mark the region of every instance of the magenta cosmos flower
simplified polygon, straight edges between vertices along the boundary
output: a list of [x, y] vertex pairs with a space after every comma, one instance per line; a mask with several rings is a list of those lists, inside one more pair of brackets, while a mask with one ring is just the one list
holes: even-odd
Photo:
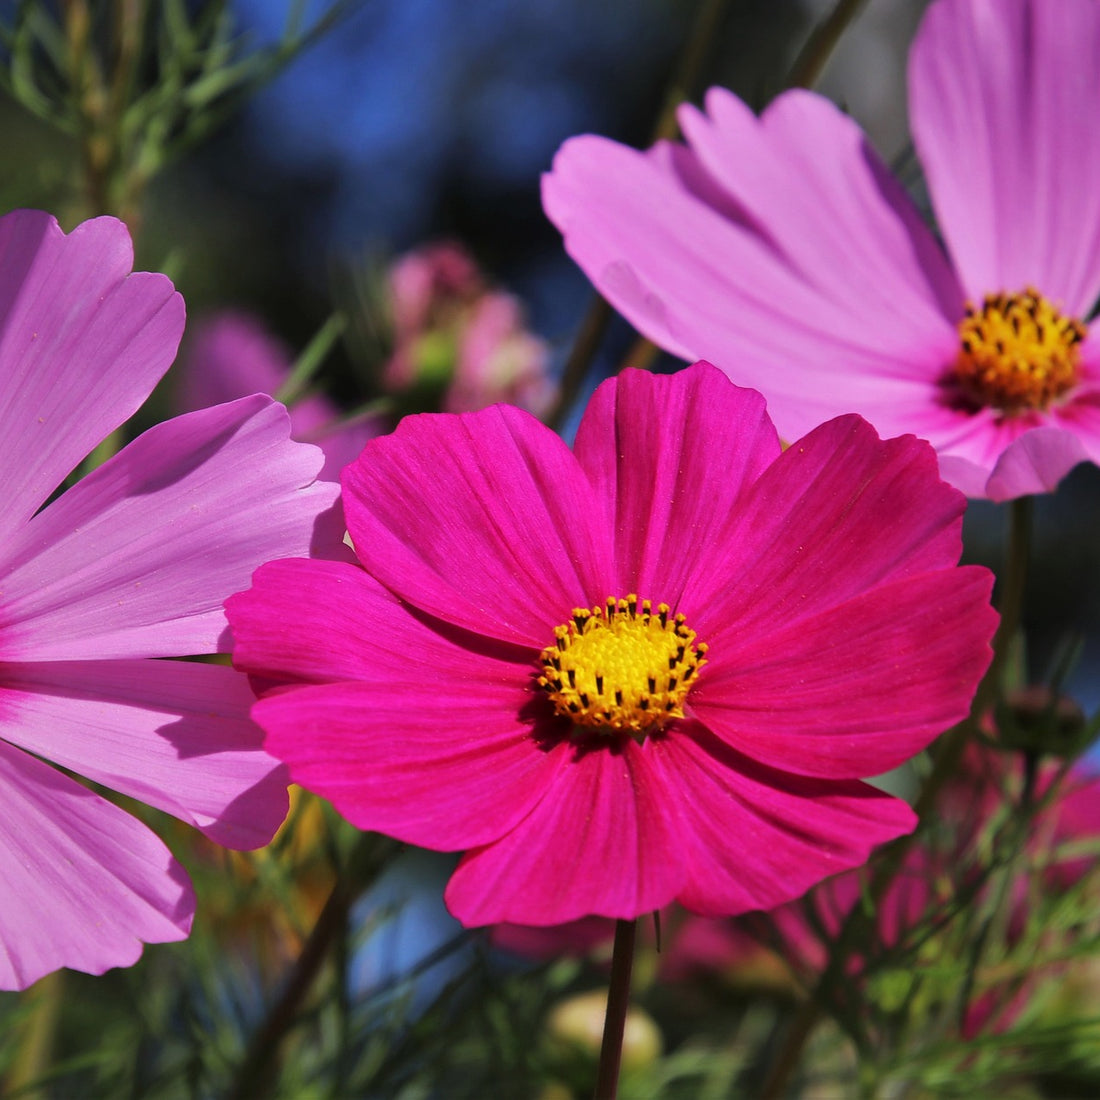
[[991, 575], [980, 567], [956, 568], [964, 497], [938, 480], [932, 449], [912, 437], [883, 442], [855, 415], [826, 424], [783, 453], [760, 394], [738, 388], [705, 362], [670, 377], [630, 371], [596, 390], [571, 449], [529, 414], [502, 404], [477, 413], [407, 417], [393, 435], [372, 441], [343, 475], [344, 508], [359, 564], [291, 560], [267, 564], [228, 606], [238, 668], [282, 683], [252, 711], [294, 780], [329, 799], [352, 823], [430, 848], [466, 852], [447, 888], [448, 907], [464, 924], [553, 924], [590, 914], [629, 918], [677, 900], [699, 913], [722, 914], [775, 905], [834, 872], [864, 862], [872, 845], [911, 830], [915, 818], [906, 804], [858, 781], [907, 759], [963, 714], [989, 656]]
[[1076, 462], [1100, 460], [1100, 338], [1086, 323], [1100, 288], [1100, 3], [1082, 0], [939, 0], [928, 9], [911, 52], [909, 75], [911, 127], [946, 248], [941, 246], [854, 123], [824, 98], [799, 90], [780, 95], [759, 118], [728, 91], [712, 89], [704, 113], [685, 106], [679, 116], [687, 146], [663, 143], [644, 154], [591, 135], [566, 142], [544, 182], [544, 207], [564, 235], [567, 249], [603, 294], [647, 337], [678, 356], [711, 359], [736, 381], [761, 387], [780, 431], [790, 439], [841, 411], [858, 410], [886, 437], [913, 431], [936, 446], [943, 476], [971, 496], [1002, 500], [1051, 489]]
[[221, 603], [266, 558], [310, 552], [320, 514], [334, 503], [336, 486], [312, 483], [322, 457], [316, 449], [289, 442], [286, 411], [261, 395], [177, 418], [154, 427], [54, 499], [55, 491], [90, 450], [136, 411], [171, 363], [184, 326], [183, 301], [164, 276], [132, 272], [132, 248], [125, 226], [109, 217], [86, 222], [66, 237], [49, 214], [22, 210], [0, 219], [0, 476], [5, 504], [0, 536], [0, 988], [21, 988], [62, 965], [94, 973], [136, 961], [143, 943], [182, 939], [188, 932], [195, 903], [187, 877], [161, 841], [141, 823], [65, 773], [69, 771], [177, 816], [221, 844], [242, 849], [266, 843], [286, 813], [284, 769], [260, 749], [261, 734], [247, 717], [252, 697], [245, 678], [226, 666], [145, 659], [225, 650], [228, 637]]

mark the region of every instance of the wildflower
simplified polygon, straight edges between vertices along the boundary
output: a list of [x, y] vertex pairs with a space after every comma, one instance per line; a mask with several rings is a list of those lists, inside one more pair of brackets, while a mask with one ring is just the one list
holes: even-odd
[[935, 445], [943, 476], [970, 496], [1003, 500], [1052, 489], [1081, 460], [1100, 461], [1100, 346], [1087, 318], [1100, 289], [1100, 152], [1093, 121], [1100, 103], [1100, 4], [1033, 0], [938, 0], [929, 7], [911, 52], [909, 74], [911, 127], [946, 248], [940, 245], [854, 123], [824, 98], [797, 89], [778, 97], [759, 119], [730, 92], [712, 88], [703, 112], [684, 106], [679, 117], [687, 145], [662, 143], [644, 154], [591, 135], [566, 142], [544, 182], [544, 208], [564, 235], [566, 248], [606, 297], [647, 337], [678, 356], [711, 359], [738, 382], [762, 387], [781, 433], [792, 438], [840, 411], [858, 410], [886, 437], [912, 431]]
[[511, 402], [539, 416], [553, 401], [553, 387], [548, 373], [549, 351], [546, 343], [526, 329], [523, 306], [513, 295], [490, 289], [474, 261], [460, 244], [441, 242], [408, 253], [395, 262], [388, 276], [394, 349], [385, 369], [384, 383], [391, 391], [413, 391], [421, 396], [439, 396], [441, 409], [450, 412], [474, 411], [498, 401]]
[[450, 910], [464, 924], [553, 924], [590, 914], [628, 919], [676, 900], [699, 913], [722, 914], [779, 904], [832, 872], [864, 862], [871, 846], [913, 828], [913, 813], [904, 803], [855, 779], [884, 771], [914, 753], [963, 714], [988, 658], [990, 574], [979, 568], [957, 568], [963, 498], [938, 479], [931, 448], [911, 437], [883, 442], [856, 416], [835, 419], [783, 452], [758, 393], [739, 389], [703, 362], [672, 377], [629, 371], [599, 387], [582, 420], [574, 450], [522, 410], [499, 405], [475, 414], [409, 416], [392, 435], [371, 441], [343, 477], [344, 508], [359, 564], [286, 560], [261, 567], [250, 590], [228, 601], [237, 668], [280, 683], [253, 708], [268, 750], [288, 763], [293, 780], [325, 797], [353, 824], [429, 848], [466, 851], [445, 892]]
[[321, 534], [318, 515], [333, 504], [335, 487], [313, 482], [320, 456], [314, 449], [290, 444], [285, 410], [260, 395], [159, 423], [60, 495], [50, 498], [87, 452], [137, 411], [175, 355], [184, 322], [183, 301], [164, 276], [132, 272], [132, 249], [125, 226], [110, 217], [88, 221], [66, 236], [47, 213], [18, 211], [0, 219], [0, 365], [5, 377], [0, 422], [5, 508], [0, 547], [0, 870], [0, 988], [21, 988], [62, 965], [94, 973], [136, 961], [144, 942], [179, 940], [189, 931], [195, 901], [187, 877], [163, 843], [141, 823], [59, 768], [175, 815], [226, 847], [253, 848], [268, 841], [286, 811], [284, 769], [260, 749], [260, 735], [248, 718], [250, 692], [244, 677], [223, 665], [146, 659], [224, 650], [228, 639], [221, 602], [260, 562], [281, 554], [303, 554]]
[[[292, 364], [288, 350], [265, 329], [258, 319], [244, 313], [226, 311], [208, 318], [197, 327], [178, 368], [180, 407], [190, 411], [255, 393], [277, 395], [291, 376]], [[290, 410], [292, 438], [317, 444], [326, 456], [320, 478], [337, 481], [341, 469], [358, 455], [366, 441], [384, 429], [377, 417], [341, 423], [341, 410], [321, 394], [311, 394], [295, 402]]]

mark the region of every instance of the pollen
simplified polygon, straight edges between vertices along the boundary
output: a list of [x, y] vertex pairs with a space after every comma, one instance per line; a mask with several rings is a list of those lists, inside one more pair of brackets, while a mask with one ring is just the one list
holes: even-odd
[[966, 397], [980, 407], [990, 407], [1010, 415], [1033, 410], [1044, 410], [1066, 395], [1078, 382], [1079, 347], [1086, 334], [1085, 324], [1063, 314], [1033, 287], [1020, 293], [987, 295], [980, 310], [969, 303], [959, 327], [960, 349], [954, 365], [954, 379]]
[[705, 662], [706, 644], [696, 642], [696, 633], [688, 628], [683, 614], [673, 615], [668, 605], [661, 602], [654, 611], [651, 602], [631, 594], [624, 598], [608, 598], [604, 606], [574, 609], [571, 620], [555, 628], [555, 643], [541, 652], [542, 673], [538, 681], [553, 703], [557, 713], [571, 720], [575, 727], [609, 734], [623, 732], [641, 739], [684, 715], [684, 703]]

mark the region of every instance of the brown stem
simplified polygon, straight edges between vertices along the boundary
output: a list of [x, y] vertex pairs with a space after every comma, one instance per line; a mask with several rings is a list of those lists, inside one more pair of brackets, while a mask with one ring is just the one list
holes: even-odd
[[789, 73], [786, 87], [811, 88], [818, 80], [836, 45], [851, 21], [856, 17], [867, 0], [838, 0], [830, 14], [815, 27], [797, 57]]

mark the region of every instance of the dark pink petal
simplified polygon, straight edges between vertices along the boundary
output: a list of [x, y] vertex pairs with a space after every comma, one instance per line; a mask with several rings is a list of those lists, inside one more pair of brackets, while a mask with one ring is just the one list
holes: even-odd
[[112, 967], [132, 965], [140, 955], [143, 944], [185, 939], [190, 929], [195, 900], [187, 877], [163, 844], [147, 828], [109, 802], [27, 754], [0, 741], [0, 879], [3, 883], [3, 902], [0, 906], [0, 989], [22, 989], [49, 972], [65, 966], [97, 975]]
[[252, 714], [267, 733], [265, 748], [288, 764], [292, 780], [328, 799], [353, 825], [436, 850], [458, 850], [495, 840], [516, 826], [544, 796], [564, 763], [562, 751], [545, 751], [532, 734], [532, 722], [519, 716], [531, 699], [530, 687], [521, 680], [502, 683], [479, 678], [480, 662], [473, 661], [469, 680], [428, 687], [417, 680], [316, 685], [269, 695], [257, 704]]
[[810, 618], [790, 619], [780, 612], [772, 629], [738, 631], [733, 624], [711, 645], [706, 666], [688, 701], [694, 714], [726, 742], [757, 761], [801, 775], [847, 778], [880, 774], [907, 759], [968, 713], [972, 696], [991, 657], [989, 642], [998, 619], [989, 604], [993, 575], [979, 566], [945, 569], [884, 584]]
[[664, 779], [664, 788], [678, 815], [677, 844], [688, 878], [676, 899], [688, 909], [709, 916], [730, 915], [754, 909], [767, 909], [796, 897], [826, 877], [866, 862], [873, 847], [912, 830], [918, 821], [907, 803], [859, 782], [819, 782], [763, 767], [726, 747], [694, 723], [685, 723], [652, 744], [652, 756]]
[[706, 93], [706, 114], [686, 105], [678, 114], [687, 142], [705, 171], [736, 204], [742, 218], [755, 227], [827, 298], [834, 298], [845, 312], [889, 315], [897, 341], [918, 343], [945, 320], [953, 323], [962, 315], [962, 293], [944, 254], [901, 185], [893, 178], [855, 122], [826, 98], [798, 89], [777, 96], [759, 118], [740, 99], [721, 87]]
[[0, 532], [16, 531], [92, 448], [137, 410], [174, 359], [184, 324], [184, 303], [167, 278], [157, 274], [132, 273], [132, 246], [125, 225], [109, 217], [85, 222], [66, 236], [50, 214], [22, 209], [0, 219], [0, 360], [4, 367], [4, 384], [0, 407], [0, 496], [4, 501]]
[[405, 418], [392, 435], [371, 441], [343, 476], [345, 510], [356, 551], [365, 568], [401, 598], [432, 615], [485, 636], [541, 648], [552, 641], [553, 628], [567, 619], [572, 609], [606, 599], [613, 579], [610, 516], [563, 441], [529, 414], [501, 404], [480, 412], [457, 415], [419, 415]]
[[445, 899], [452, 914], [468, 927], [505, 922], [529, 925], [559, 924], [589, 915], [631, 919], [669, 904], [684, 882], [682, 847], [664, 778], [650, 759], [650, 748], [627, 741], [621, 752], [600, 748], [578, 755], [564, 743], [554, 753], [569, 756], [546, 781], [545, 797], [505, 837], [465, 855], [447, 887]]
[[4, 583], [0, 598], [0, 657], [21, 660], [93, 659], [202, 653], [226, 647], [227, 633], [222, 600], [246, 586], [253, 569], [269, 558], [308, 554], [312, 545], [336, 544], [330, 513], [338, 492], [335, 484], [312, 481], [322, 458], [315, 448], [290, 442], [286, 410], [258, 395], [158, 424], [71, 488], [10, 538], [0, 554]]
[[844, 416], [828, 422], [790, 446], [749, 489], [721, 544], [709, 547], [710, 565], [719, 579], [708, 591], [709, 605], [692, 610], [690, 624], [704, 642], [713, 643], [727, 632], [745, 637], [819, 613], [879, 583], [955, 565], [961, 552], [961, 521], [966, 499], [939, 480], [934, 452], [927, 444], [910, 436], [880, 442], [872, 428], [857, 416]]
[[632, 369], [602, 384], [589, 402], [577, 434], [574, 453], [602, 497], [608, 501], [615, 535], [617, 576], [611, 595], [636, 594], [687, 611], [727, 578], [714, 568], [713, 555], [724, 545], [737, 500], [780, 453], [779, 442], [759, 393], [734, 387], [724, 375], [709, 364], [702, 363], [666, 377]]
[[309, 559], [286, 559], [263, 565], [254, 576], [252, 589], [229, 598], [226, 609], [235, 640], [233, 659], [237, 668], [262, 677], [323, 683], [356, 680], [383, 684], [394, 678], [423, 683], [427, 692], [436, 684], [450, 688], [472, 678], [490, 682], [524, 682], [535, 668], [538, 654], [531, 650], [512, 650], [497, 657], [457, 645], [441, 633], [442, 626], [419, 619], [358, 565]]
[[909, 89], [911, 124], [941, 227], [968, 294], [976, 299], [989, 292], [1020, 290], [1031, 284], [1074, 315], [1085, 316], [1100, 292], [1100, 154], [1095, 121], [1100, 109], [1100, 5], [1040, 0], [943, 0], [929, 8], [911, 52]]
[[646, 155], [589, 135], [565, 143], [542, 184], [545, 210], [564, 235], [567, 250], [603, 294], [642, 333], [677, 356], [710, 361], [740, 384], [764, 388], [779, 434], [791, 439], [832, 416], [857, 408], [889, 435], [911, 430], [907, 419], [917, 411], [936, 426], [950, 427], [957, 415], [940, 404], [933, 384], [958, 348], [954, 322], [941, 315], [931, 298], [926, 309], [899, 322], [896, 310], [867, 307], [856, 294], [824, 293], [818, 284], [834, 285], [846, 259], [842, 254], [815, 284], [765, 237], [731, 215], [732, 197], [716, 207], [713, 181], [701, 195], [692, 179], [701, 171], [693, 152], [663, 145]]
[[255, 848], [268, 843], [287, 813], [286, 771], [261, 749], [262, 732], [248, 717], [255, 699], [244, 676], [224, 667], [190, 662], [129, 660], [0, 665], [0, 715], [6, 740], [79, 774], [189, 822], [218, 844], [236, 849]]

